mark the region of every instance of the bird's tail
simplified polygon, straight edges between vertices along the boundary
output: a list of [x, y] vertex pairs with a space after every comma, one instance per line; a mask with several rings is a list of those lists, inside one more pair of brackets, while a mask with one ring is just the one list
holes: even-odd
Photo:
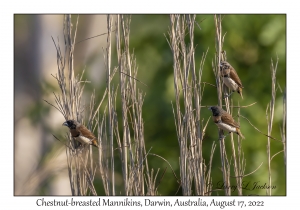
[[238, 87], [237, 93], [238, 92], [239, 93], [242, 99], [243, 99], [242, 90], [242, 88]]
[[96, 139], [93, 139], [92, 141], [92, 145], [98, 148], [98, 144]]

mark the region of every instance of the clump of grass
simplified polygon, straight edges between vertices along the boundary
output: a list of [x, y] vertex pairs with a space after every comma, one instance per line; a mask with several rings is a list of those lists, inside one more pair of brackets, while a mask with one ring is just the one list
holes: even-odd
[[[203, 148], [202, 143], [208, 121], [204, 125], [200, 123], [201, 121], [201, 105], [204, 88], [201, 87], [201, 78], [203, 70], [203, 67], [207, 52], [203, 54], [199, 70], [196, 72], [196, 67], [194, 41], [194, 33], [195, 15], [170, 15], [171, 25], [168, 42], [173, 54], [174, 85], [175, 91], [175, 109], [173, 109], [178, 142], [180, 150], [180, 155], [179, 159], [180, 165], [180, 183], [183, 195], [211, 195], [211, 189], [209, 184], [212, 180], [211, 173], [212, 158], [215, 150], [215, 145], [213, 141], [212, 145], [211, 154], [209, 164], [205, 163], [203, 156]], [[181, 97], [183, 101], [183, 106], [181, 106]]]
[[[134, 54], [130, 53], [129, 41], [130, 33], [130, 16], [116, 15], [115, 30], [112, 30], [113, 26], [113, 15], [107, 15], [107, 43], [104, 52], [106, 72], [106, 88], [103, 95], [95, 92], [91, 96], [89, 110], [87, 127], [94, 132], [98, 132], [98, 161], [95, 161], [91, 148], [85, 146], [83, 150], [76, 149], [76, 143], [70, 135], [67, 135], [66, 151], [68, 166], [70, 184], [72, 195], [97, 195], [93, 181], [98, 173], [102, 180], [104, 190], [106, 195], [116, 195], [115, 169], [116, 151], [120, 153], [120, 160], [122, 164], [122, 172], [124, 189], [120, 194], [129, 195], [157, 195], [158, 186], [161, 180], [156, 184], [159, 168], [154, 177], [154, 168], [150, 171], [147, 160], [149, 153], [146, 149], [144, 138], [144, 125], [142, 115], [142, 110], [145, 94], [137, 88], [136, 83], [141, 81], [137, 79], [137, 74], [138, 70]], [[55, 95], [56, 101], [56, 105], [51, 105], [61, 112], [65, 119], [74, 119], [82, 123], [85, 109], [81, 105], [84, 84], [88, 81], [82, 81], [83, 71], [81, 76], [74, 77], [73, 58], [78, 17], [74, 34], [72, 36], [72, 30], [71, 15], [66, 15], [64, 21], [64, 33], [65, 53], [63, 56], [58, 42], [54, 42], [57, 52], [58, 76], [54, 76], [57, 81], [61, 91], [60, 95]], [[115, 32], [118, 65], [113, 68], [111, 63], [112, 57], [112, 42], [113, 32]], [[117, 104], [118, 90], [120, 91], [121, 102], [120, 106], [122, 111], [120, 115], [122, 119], [121, 127], [118, 122]], [[102, 114], [99, 110], [106, 98], [107, 104]], [[99, 95], [103, 97], [97, 107], [95, 103], [95, 99]], [[119, 81], [116, 85], [112, 79], [119, 74]]]
[[[286, 96], [284, 92], [283, 95], [283, 122], [281, 132], [281, 141], [283, 145], [283, 150], [280, 151], [271, 156], [271, 136], [273, 124], [274, 115], [276, 98], [276, 74], [278, 63], [278, 56], [277, 59], [275, 66], [274, 65], [272, 58], [271, 61], [271, 66], [270, 68], [271, 72], [272, 86], [271, 99], [268, 105], [267, 106], [266, 113], [266, 117], [268, 125], [268, 132], [267, 141], [268, 139], [267, 146], [268, 166], [268, 185], [272, 187], [272, 177], [271, 162], [274, 157], [282, 152], [284, 152], [284, 161], [286, 164], [286, 158], [285, 135], [286, 105]], [[267, 191], [267, 195], [271, 196], [272, 194], [272, 188], [270, 187]]]
[[[84, 85], [87, 81], [82, 81], [83, 71], [82, 74], [75, 77], [74, 68], [74, 58], [73, 58], [76, 36], [78, 21], [78, 16], [74, 33], [70, 15], [65, 15], [63, 26], [65, 48], [64, 53], [62, 53], [58, 38], [57, 42], [53, 41], [55, 45], [57, 53], [57, 64], [58, 70], [57, 75], [53, 76], [57, 81], [61, 92], [59, 95], [54, 94], [56, 105], [51, 105], [61, 112], [65, 119], [66, 120], [73, 119], [83, 124], [84, 113], [84, 109], [81, 103]], [[70, 186], [72, 195], [86, 195], [89, 193], [96, 195], [95, 189], [93, 185], [93, 181], [95, 176], [95, 166], [93, 163], [92, 149], [88, 147], [84, 147], [80, 150], [76, 149], [78, 143], [74, 141], [74, 140], [69, 133], [66, 137], [66, 150], [68, 167]], [[87, 127], [92, 130], [92, 121], [90, 117]], [[91, 99], [91, 105], [93, 102], [93, 95]]]

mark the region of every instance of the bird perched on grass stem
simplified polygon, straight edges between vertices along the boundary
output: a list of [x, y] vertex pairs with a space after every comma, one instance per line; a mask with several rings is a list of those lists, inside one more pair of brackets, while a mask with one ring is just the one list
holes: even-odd
[[[223, 78], [224, 83], [228, 88], [234, 92], [238, 92], [241, 96], [243, 100], [242, 91], [243, 85], [237, 73], [233, 67], [227, 62], [225, 61], [221, 61], [220, 66], [220, 71]], [[230, 93], [229, 97], [231, 95]]]
[[72, 137], [83, 145], [87, 145], [85, 144], [96, 146], [94, 147], [98, 147], [98, 144], [96, 138], [92, 132], [83, 125], [78, 122], [74, 120], [67, 120], [67, 121], [62, 124], [62, 125], [67, 126], [70, 130], [71, 135]]
[[213, 115], [213, 120], [216, 125], [221, 129], [224, 131], [228, 131], [230, 133], [232, 132], [237, 134], [238, 135], [243, 139], [245, 139], [240, 130], [240, 125], [234, 121], [233, 117], [219, 106], [212, 106], [208, 108], [212, 111]]

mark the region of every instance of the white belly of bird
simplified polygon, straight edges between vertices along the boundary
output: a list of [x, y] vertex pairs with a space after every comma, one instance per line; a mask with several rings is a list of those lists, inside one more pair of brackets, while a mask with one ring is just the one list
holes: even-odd
[[83, 136], [77, 136], [79, 137], [75, 137], [75, 141], [76, 140], [83, 144], [91, 144], [92, 143], [90, 139]]
[[228, 77], [224, 77], [224, 82], [227, 87], [232, 90], [237, 91], [235, 90], [239, 87], [238, 86], [234, 80], [232, 80], [232, 79]]
[[234, 127], [230, 125], [220, 122], [221, 123], [216, 123], [216, 124], [220, 129], [230, 132], [236, 133], [236, 127]]

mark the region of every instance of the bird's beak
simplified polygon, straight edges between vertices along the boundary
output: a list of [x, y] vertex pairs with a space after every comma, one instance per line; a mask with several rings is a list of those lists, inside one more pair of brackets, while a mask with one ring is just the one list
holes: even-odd
[[67, 122], [63, 122], [65, 123], [61, 124], [68, 127], [68, 123]]
[[208, 109], [211, 110], [211, 106], [209, 106]]

